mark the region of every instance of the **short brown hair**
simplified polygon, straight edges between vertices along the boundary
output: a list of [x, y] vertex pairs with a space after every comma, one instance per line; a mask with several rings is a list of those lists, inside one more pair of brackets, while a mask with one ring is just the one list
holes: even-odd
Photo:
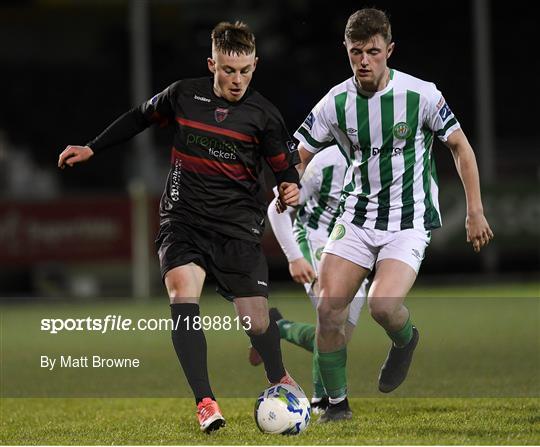
[[349, 18], [345, 30], [345, 38], [352, 42], [364, 42], [375, 35], [380, 34], [388, 45], [392, 40], [391, 25], [386, 13], [381, 10], [373, 8], [367, 8], [356, 11]]
[[221, 22], [215, 26], [211, 34], [213, 48], [225, 54], [240, 54], [251, 55], [255, 50], [255, 36], [246, 24], [237, 20], [234, 24], [229, 22]]

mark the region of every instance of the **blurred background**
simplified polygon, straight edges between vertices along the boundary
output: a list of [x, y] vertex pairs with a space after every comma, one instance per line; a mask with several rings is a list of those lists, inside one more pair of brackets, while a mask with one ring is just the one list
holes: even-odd
[[[391, 19], [396, 49], [388, 65], [437, 84], [475, 148], [481, 172], [485, 212], [497, 237], [485, 252], [476, 256], [464, 238], [465, 199], [449, 150], [436, 140], [434, 150], [440, 182], [443, 228], [434, 232], [418, 283], [488, 283], [538, 280], [540, 255], [539, 128], [533, 110], [535, 55], [530, 52], [536, 21], [525, 2], [462, 1], [441, 4], [429, 1], [395, 2], [378, 0], [374, 2], [279, 0], [273, 2], [252, 0], [76, 0], [2, 1], [0, 8], [0, 47], [2, 98], [0, 113], [0, 297], [68, 297], [135, 296], [141, 298], [166, 294], [161, 282], [153, 241], [157, 228], [157, 206], [169, 168], [171, 131], [152, 129], [75, 169], [57, 170], [57, 155], [69, 144], [84, 145], [121, 114], [179, 79], [207, 75], [206, 59], [210, 54], [210, 31], [221, 20], [245, 20], [256, 34], [259, 63], [252, 85], [281, 110], [291, 134], [328, 89], [351, 75], [342, 40], [347, 17], [360, 7], [373, 6], [386, 10]], [[269, 228], [263, 238], [274, 284], [289, 282], [287, 264]]]

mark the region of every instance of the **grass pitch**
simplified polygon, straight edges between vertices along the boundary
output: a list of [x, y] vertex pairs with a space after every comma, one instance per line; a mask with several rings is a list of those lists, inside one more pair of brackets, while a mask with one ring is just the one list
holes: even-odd
[[[469, 288], [416, 288], [407, 301], [421, 337], [409, 377], [390, 397], [377, 392], [377, 374], [388, 348], [388, 338], [364, 310], [349, 350], [348, 363], [349, 387], [354, 417], [352, 421], [329, 425], [318, 425], [315, 418], [306, 432], [295, 438], [260, 434], [253, 420], [253, 406], [257, 395], [266, 386], [262, 368], [253, 368], [246, 363], [248, 339], [239, 331], [207, 331], [210, 377], [227, 421], [227, 428], [209, 436], [199, 432], [195, 416], [195, 407], [171, 346], [169, 333], [164, 331], [98, 334], [86, 332], [73, 332], [51, 335], [39, 330], [40, 320], [46, 317], [104, 316], [110, 314], [144, 318], [168, 316], [164, 300], [134, 306], [129, 300], [106, 303], [3, 305], [0, 381], [2, 398], [0, 402], [1, 444], [86, 444], [183, 444], [250, 445], [277, 444], [296, 445], [407, 444], [540, 444], [540, 311], [539, 284], [535, 284]], [[140, 357], [142, 366], [138, 370], [113, 369], [105, 370], [67, 368], [48, 372], [39, 366], [40, 355], [92, 355]], [[273, 294], [270, 304], [280, 308], [287, 318], [314, 322], [314, 313], [301, 289]], [[307, 393], [311, 393], [311, 353], [284, 342], [282, 346], [286, 366]], [[201, 301], [201, 312], [206, 315], [233, 315], [232, 305], [206, 295]]]
[[494, 444], [515, 445], [538, 444], [540, 437], [540, 407], [538, 399], [521, 398], [517, 399], [487, 398], [482, 399], [414, 398], [380, 399], [374, 398], [355, 398], [350, 402], [355, 416], [352, 421], [320, 426], [315, 419], [305, 432], [297, 436], [264, 435], [258, 431], [252, 418], [253, 398], [223, 398], [220, 403], [227, 420], [227, 427], [208, 436], [200, 432], [195, 418], [193, 400], [160, 398], [104, 399], [85, 398], [81, 399], [6, 399], [2, 405], [2, 444], [39, 444], [112, 445], [117, 444], [140, 445], [180, 444], [223, 445], [380, 445], [396, 444], [407, 445], [421, 444], [440, 445]]

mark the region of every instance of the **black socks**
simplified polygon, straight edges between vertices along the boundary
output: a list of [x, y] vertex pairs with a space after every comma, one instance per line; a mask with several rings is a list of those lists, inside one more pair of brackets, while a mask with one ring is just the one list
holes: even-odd
[[175, 350], [189, 384], [191, 387], [198, 404], [203, 398], [208, 397], [215, 399], [209, 383], [207, 364], [207, 346], [205, 337], [202, 328], [197, 330], [193, 329], [194, 323], [194, 317], [200, 316], [199, 304], [184, 303], [170, 304], [173, 322], [172, 339]]
[[258, 335], [250, 335], [252, 345], [257, 351], [263, 360], [268, 380], [273, 383], [277, 383], [286, 373], [283, 365], [280, 344], [280, 336], [277, 324], [271, 320], [268, 329], [264, 334]]

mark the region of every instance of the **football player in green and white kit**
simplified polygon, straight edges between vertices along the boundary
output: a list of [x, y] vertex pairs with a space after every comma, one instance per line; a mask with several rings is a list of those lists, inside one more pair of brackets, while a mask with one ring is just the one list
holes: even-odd
[[441, 93], [435, 85], [388, 67], [387, 62], [394, 49], [389, 20], [383, 11], [369, 8], [360, 10], [351, 15], [346, 26], [344, 43], [354, 75], [331, 89], [313, 109], [294, 136], [300, 140], [300, 154], [304, 167], [317, 152], [335, 140], [343, 149], [350, 162], [345, 178], [344, 192], [346, 196], [343, 214], [338, 219], [322, 256], [319, 272], [320, 293], [318, 307], [316, 354], [323, 383], [330, 398], [329, 408], [321, 418], [322, 422], [351, 418], [352, 414], [347, 399], [345, 322], [347, 318], [347, 307], [368, 274], [375, 268], [375, 273], [368, 296], [370, 315], [386, 330], [393, 344], [379, 376], [379, 391], [389, 392], [398, 387], [406, 377], [418, 339], [418, 330], [412, 325], [409, 310], [402, 304], [415, 280], [433, 229], [441, 225], [432, 152], [434, 134], [450, 149], [464, 187], [467, 205], [466, 228], [467, 239], [476, 253], [489, 242], [493, 234], [483, 213], [478, 170], [473, 150]]
[[[268, 206], [268, 217], [277, 240], [289, 262], [289, 271], [296, 282], [303, 284], [313, 305], [317, 306], [319, 292], [317, 279], [319, 264], [324, 247], [341, 211], [340, 201], [348, 160], [340, 151], [338, 145], [332, 145], [314, 156], [303, 175], [299, 207], [295, 214], [293, 207], [288, 207], [284, 213], [278, 213], [276, 206], [277, 197]], [[283, 318], [276, 308], [270, 310], [270, 316], [277, 321], [281, 338], [313, 352], [315, 339], [315, 325], [306, 323], [294, 322]], [[346, 340], [350, 340], [366, 296], [367, 279], [365, 280], [357, 291], [356, 295], [350, 304], [345, 328]], [[321, 380], [318, 364], [314, 356], [312, 373], [314, 390], [311, 403], [314, 411], [327, 409], [328, 398]], [[290, 218], [294, 217], [294, 223]]]

